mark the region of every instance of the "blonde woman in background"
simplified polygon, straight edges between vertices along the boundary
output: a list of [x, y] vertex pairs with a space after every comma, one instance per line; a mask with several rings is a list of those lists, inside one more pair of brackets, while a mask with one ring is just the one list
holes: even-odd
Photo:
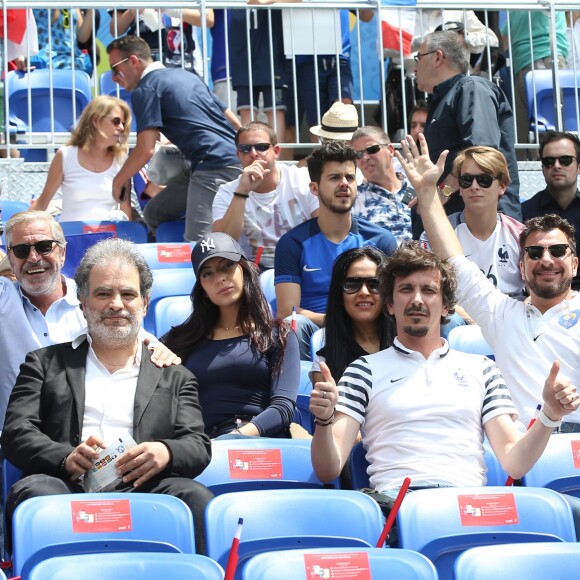
[[82, 114], [68, 144], [59, 149], [50, 166], [45, 186], [38, 200], [32, 202], [31, 209], [46, 210], [58, 189], [62, 191], [62, 206], [60, 221], [113, 220], [131, 220], [130, 183], [126, 184], [126, 193], [124, 201], [119, 204], [112, 196], [112, 182], [127, 157], [127, 144], [131, 123], [131, 112], [125, 101], [109, 96], [97, 96], [87, 105]]

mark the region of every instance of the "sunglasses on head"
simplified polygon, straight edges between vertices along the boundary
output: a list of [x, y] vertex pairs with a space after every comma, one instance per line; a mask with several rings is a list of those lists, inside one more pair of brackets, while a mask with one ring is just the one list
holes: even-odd
[[116, 127], [117, 127], [122, 124], [124, 124], [124, 120], [121, 118], [117, 116], [111, 117], [113, 116], [106, 116], [111, 119], [112, 124]]
[[547, 156], [541, 158], [541, 163], [543, 167], [549, 168], [554, 166], [557, 160], [561, 166], [566, 167], [570, 166], [576, 158], [576, 157], [569, 155], [564, 155], [559, 157]]
[[534, 261], [539, 261], [543, 256], [546, 249], [553, 258], [563, 258], [567, 253], [569, 246], [568, 244], [555, 244], [546, 247], [542, 246], [530, 246], [524, 247], [524, 250], [527, 254], [530, 259]]
[[47, 256], [53, 251], [54, 245], [59, 243], [55, 240], [44, 240], [31, 244], [19, 244], [9, 247], [9, 251], [10, 249], [18, 259], [25, 259], [29, 256], [32, 246], [38, 255]]
[[370, 146], [360, 151], [356, 151], [356, 155], [357, 159], [361, 159], [365, 153], [368, 155], [373, 155], [379, 152], [382, 148], [386, 146], [386, 144], [377, 144]]
[[256, 144], [238, 144], [237, 147], [238, 152], [245, 154], [250, 153], [254, 148], [256, 152], [261, 153], [268, 151], [272, 144], [268, 143], [260, 143]]
[[465, 174], [459, 175], [458, 180], [460, 186], [465, 189], [471, 187], [474, 179], [476, 180], [479, 186], [485, 189], [489, 188], [497, 177], [492, 176], [484, 173], [484, 174], [475, 175]]
[[378, 277], [349, 277], [344, 280], [342, 287], [344, 292], [348, 294], [354, 294], [361, 290], [363, 283], [370, 293], [371, 292], [378, 295], [380, 283]]

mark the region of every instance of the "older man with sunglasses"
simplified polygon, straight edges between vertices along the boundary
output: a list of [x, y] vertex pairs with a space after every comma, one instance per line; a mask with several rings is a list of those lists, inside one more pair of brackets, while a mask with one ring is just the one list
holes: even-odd
[[[42, 211], [28, 211], [15, 214], [7, 222], [5, 232], [8, 258], [16, 279], [0, 278], [0, 372], [0, 431], [3, 424], [9, 397], [18, 375], [19, 369], [28, 352], [54, 344], [73, 340], [86, 330], [86, 321], [79, 305], [74, 281], [63, 276], [61, 272], [66, 257], [66, 241], [61, 227], [50, 214]], [[179, 359], [158, 342], [152, 358], [159, 366], [163, 366]], [[143, 334], [143, 338], [155, 339], [151, 335]]]
[[[557, 359], [560, 367], [559, 377], [580, 386], [580, 368], [578, 361], [580, 342], [580, 295], [570, 287], [579, 267], [573, 226], [559, 215], [551, 214], [527, 220], [519, 238], [521, 250], [520, 270], [529, 291], [529, 298], [524, 302], [510, 297], [496, 289], [476, 265], [467, 259], [450, 222], [446, 218], [436, 187], [438, 177], [444, 165], [447, 152], [441, 154], [436, 165], [431, 162], [425, 138], [420, 136], [421, 151], [409, 136], [399, 157], [417, 193], [419, 207], [431, 247], [442, 259], [449, 260], [455, 268], [458, 276], [458, 301], [481, 328], [483, 336], [493, 348], [497, 364], [502, 372], [522, 421], [529, 422], [537, 405], [542, 402], [543, 381]], [[580, 432], [580, 411], [576, 410], [565, 417], [544, 415], [540, 417], [544, 425], [551, 426], [563, 432]]]
[[[578, 187], [578, 177], [580, 173], [580, 141], [575, 134], [564, 132], [548, 131], [541, 140], [540, 149], [540, 155], [543, 172], [547, 187], [522, 204], [523, 219], [541, 216], [550, 213], [556, 214], [568, 220], [576, 229], [575, 237], [576, 245], [580, 245], [580, 191]], [[572, 288], [580, 291], [580, 277], [577, 273], [572, 282]]]

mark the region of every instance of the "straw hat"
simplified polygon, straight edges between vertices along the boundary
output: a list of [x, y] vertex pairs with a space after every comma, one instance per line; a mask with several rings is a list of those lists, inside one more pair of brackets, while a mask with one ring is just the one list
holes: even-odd
[[8, 258], [7, 254], [4, 251], [0, 250], [0, 272], [7, 270], [11, 270], [11, 265]]
[[350, 104], [345, 104], [339, 101], [334, 103], [328, 111], [323, 115], [321, 124], [310, 128], [311, 133], [320, 137], [329, 139], [350, 141], [351, 137], [358, 127], [359, 120], [357, 111], [354, 105]]

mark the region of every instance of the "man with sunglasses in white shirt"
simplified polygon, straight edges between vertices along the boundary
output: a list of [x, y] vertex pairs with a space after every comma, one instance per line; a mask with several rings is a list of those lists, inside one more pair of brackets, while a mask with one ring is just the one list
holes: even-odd
[[[568, 220], [576, 229], [575, 239], [577, 247], [580, 243], [580, 191], [578, 187], [578, 177], [580, 173], [580, 141], [576, 135], [566, 132], [548, 131], [541, 140], [539, 153], [543, 172], [547, 187], [522, 204], [523, 219], [540, 216], [550, 213], [556, 214]], [[580, 291], [580, 277], [577, 273], [572, 282], [572, 288]]]
[[[527, 424], [533, 416], [536, 406], [542, 402], [542, 383], [557, 359], [560, 365], [559, 378], [569, 380], [573, 385], [580, 386], [580, 367], [578, 363], [580, 348], [580, 295], [571, 289], [571, 283], [578, 270], [578, 259], [573, 226], [559, 215], [551, 214], [527, 220], [519, 238], [521, 250], [520, 270], [529, 291], [529, 298], [524, 302], [510, 297], [495, 288], [475, 264], [467, 259], [441, 204], [436, 185], [448, 152], [444, 151], [440, 156], [436, 165], [431, 162], [425, 138], [420, 135], [420, 152], [412, 138], [407, 137], [400, 160], [417, 193], [418, 204], [432, 249], [444, 260], [448, 260], [456, 269], [458, 281], [457, 300], [480, 327], [484, 337], [493, 349], [498, 366], [502, 372], [522, 421]], [[580, 411], [576, 410], [560, 421], [561, 417], [545, 417], [545, 423], [564, 432], [580, 432]]]
[[257, 262], [261, 269], [273, 268], [276, 245], [281, 236], [294, 227], [318, 215], [319, 199], [310, 192], [310, 179], [307, 168], [277, 162], [280, 154], [276, 133], [270, 125], [257, 121], [252, 121], [242, 126], [236, 133], [235, 142], [238, 158], [243, 168], [241, 176], [233, 181], [221, 185], [214, 199], [212, 210], [213, 220], [212, 231], [228, 233], [245, 247], [248, 258]]

